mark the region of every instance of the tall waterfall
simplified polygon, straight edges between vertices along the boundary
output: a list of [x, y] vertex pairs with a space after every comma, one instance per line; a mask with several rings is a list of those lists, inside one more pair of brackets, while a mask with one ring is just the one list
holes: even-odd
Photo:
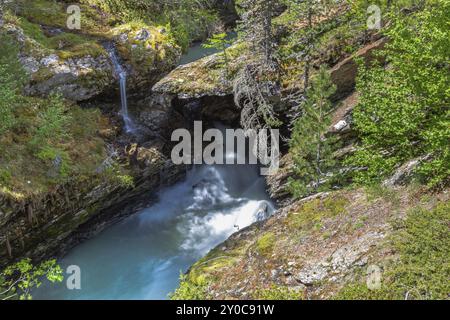
[[130, 133], [134, 131], [135, 129], [133, 122], [129, 115], [128, 109], [127, 92], [126, 88], [127, 86], [127, 73], [121, 64], [119, 60], [118, 55], [113, 45], [110, 44], [105, 46], [109, 54], [111, 61], [113, 64], [115, 73], [119, 80], [121, 100], [121, 113], [124, 123], [126, 132]]

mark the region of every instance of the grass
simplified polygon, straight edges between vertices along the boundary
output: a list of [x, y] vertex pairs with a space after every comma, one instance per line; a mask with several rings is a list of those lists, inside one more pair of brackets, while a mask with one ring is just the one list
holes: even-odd
[[395, 189], [383, 186], [384, 185], [378, 184], [374, 184], [365, 187], [365, 191], [367, 198], [367, 200], [371, 203], [379, 199], [382, 199], [395, 205], [396, 206], [398, 205], [400, 201], [398, 193]]

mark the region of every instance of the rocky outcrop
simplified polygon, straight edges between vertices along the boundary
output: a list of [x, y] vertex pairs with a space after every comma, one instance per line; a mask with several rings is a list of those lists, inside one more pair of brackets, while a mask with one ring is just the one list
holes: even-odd
[[232, 82], [226, 79], [226, 73], [221, 60], [220, 54], [214, 54], [185, 65], [181, 65], [153, 86], [152, 91], [160, 93], [176, 95], [180, 99], [198, 99], [207, 96], [214, 96], [219, 97], [232, 94]]
[[183, 114], [190, 118], [194, 116], [209, 120], [220, 121], [227, 123], [234, 123], [240, 118], [240, 113], [233, 100], [233, 75], [246, 63], [250, 62], [252, 58], [247, 56], [246, 51], [246, 44], [239, 42], [227, 49], [227, 54], [230, 62], [227, 70], [221, 53], [214, 54], [203, 58], [188, 64], [179, 66], [158, 82], [153, 86], [152, 91], [158, 94], [168, 96], [173, 99], [173, 105]]
[[205, 297], [212, 299], [258, 299], [261, 291], [280, 288], [294, 292], [304, 299], [332, 299], [343, 287], [361, 277], [365, 278], [370, 266], [376, 266], [381, 270], [391, 261], [396, 259], [395, 251], [389, 246], [388, 238], [394, 233], [391, 222], [405, 217], [410, 209], [418, 205], [432, 208], [436, 201], [448, 201], [448, 194], [443, 192], [425, 204], [413, 193], [404, 188], [391, 191], [399, 196], [395, 198], [379, 196], [371, 199], [363, 190], [344, 191], [318, 194], [312, 197], [295, 202], [281, 209], [268, 220], [253, 225], [236, 233], [191, 267], [186, 280], [193, 284], [208, 283], [203, 287]]
[[168, 33], [166, 29], [162, 27], [158, 28], [140, 24], [134, 24], [132, 23], [117, 27], [111, 30], [111, 34], [128, 74], [128, 88], [132, 93], [141, 90], [148, 92], [145, 88], [150, 88], [166, 74], [170, 72], [176, 65], [181, 55], [181, 49], [175, 45], [170, 41]]
[[115, 82], [112, 73], [112, 68], [108, 58], [105, 54], [95, 57], [88, 55], [83, 57], [64, 60], [55, 54], [51, 54], [40, 59], [32, 56], [23, 55], [19, 58], [23, 64], [24, 68], [31, 77], [31, 81], [25, 86], [25, 94], [32, 95], [46, 96], [52, 93], [57, 93], [70, 100], [75, 101], [84, 101], [101, 94]]
[[[86, 36], [86, 46], [89, 46], [89, 50], [82, 50], [71, 48], [52, 49], [45, 47], [40, 43], [26, 35], [19, 26], [7, 23], [3, 27], [6, 33], [13, 37], [19, 48], [19, 58], [25, 70], [29, 76], [29, 81], [25, 88], [25, 93], [29, 95], [46, 96], [53, 92], [61, 94], [65, 98], [75, 101], [85, 101], [100, 95], [109, 95], [118, 89], [116, 84], [118, 80], [109, 56], [102, 43], [106, 41], [116, 43], [128, 74], [128, 90], [132, 93], [151, 86], [175, 66], [181, 54], [180, 49], [169, 41], [167, 33], [163, 28], [156, 28], [144, 25], [128, 25], [120, 26], [112, 30], [110, 35], [92, 40]], [[60, 30], [56, 33], [60, 35], [64, 32]], [[47, 30], [46, 34], [52, 34]]]
[[354, 90], [356, 82], [356, 78], [358, 69], [357, 60], [362, 58], [368, 66], [375, 59], [374, 52], [383, 48], [387, 42], [387, 38], [382, 38], [366, 46], [358, 51], [350, 57], [345, 59], [332, 68], [330, 72], [332, 81], [336, 85], [337, 89], [336, 93], [333, 97], [333, 100], [338, 100], [348, 95]]

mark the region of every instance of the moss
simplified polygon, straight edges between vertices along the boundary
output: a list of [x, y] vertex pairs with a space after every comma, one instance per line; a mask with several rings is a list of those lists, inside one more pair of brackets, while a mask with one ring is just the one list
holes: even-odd
[[267, 257], [271, 255], [273, 251], [274, 245], [276, 241], [276, 237], [274, 233], [270, 232], [263, 235], [257, 240], [256, 244], [256, 248], [259, 254], [260, 254]]
[[56, 52], [61, 59], [66, 60], [71, 58], [75, 58], [87, 56], [90, 56], [95, 58], [101, 55], [106, 55], [105, 49], [99, 44], [95, 42], [86, 42], [79, 44], [63, 50]]
[[260, 289], [255, 291], [252, 295], [254, 299], [261, 300], [304, 300], [304, 295], [302, 291], [297, 290], [290, 288], [282, 286], [273, 285], [267, 289]]
[[18, 11], [19, 15], [22, 16], [35, 23], [58, 27], [65, 27], [67, 20], [67, 15], [64, 6], [59, 2], [47, 0], [35, 0], [31, 1], [19, 0], [17, 1], [19, 10]]
[[317, 199], [304, 203], [296, 212], [290, 213], [286, 222], [289, 228], [296, 230], [309, 230], [320, 225], [322, 220], [321, 219], [334, 217], [341, 214], [345, 214], [346, 210], [345, 208], [348, 203], [348, 199], [338, 194], [322, 200], [323, 199]]

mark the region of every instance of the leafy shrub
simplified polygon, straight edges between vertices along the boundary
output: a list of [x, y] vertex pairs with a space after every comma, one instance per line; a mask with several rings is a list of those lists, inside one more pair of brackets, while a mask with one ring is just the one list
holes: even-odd
[[179, 287], [175, 291], [175, 292], [169, 295], [171, 300], [205, 300], [209, 298], [207, 292], [208, 284], [206, 280], [201, 277], [197, 277], [195, 282], [189, 279], [188, 280], [188, 276], [182, 274], [180, 277], [180, 283]]
[[362, 65], [357, 83], [357, 88], [360, 95], [360, 101], [354, 112], [355, 126], [361, 138], [361, 148], [346, 161], [350, 166], [363, 167], [368, 170], [356, 172], [355, 181], [359, 183], [378, 181], [392, 173], [394, 169], [409, 159], [426, 156], [417, 171], [422, 179], [432, 186], [438, 186], [448, 183], [450, 156], [448, 145], [450, 138], [450, 109], [448, 108], [450, 95], [450, 78], [448, 70], [448, 50], [450, 43], [447, 23], [450, 2], [440, 0], [425, 6], [422, 11], [410, 15], [398, 14], [390, 16], [391, 24], [384, 33], [389, 37], [390, 41], [383, 53], [388, 64], [387, 68], [379, 64], [369, 69]]
[[56, 260], [51, 260], [45, 261], [36, 266], [32, 264], [30, 259], [27, 258], [7, 267], [7, 268], [0, 272], [0, 299], [5, 300], [15, 299], [26, 300], [32, 300], [31, 290], [37, 288], [41, 285], [42, 278], [44, 277], [52, 283], [63, 281], [63, 272], [60, 266], [56, 262]]

